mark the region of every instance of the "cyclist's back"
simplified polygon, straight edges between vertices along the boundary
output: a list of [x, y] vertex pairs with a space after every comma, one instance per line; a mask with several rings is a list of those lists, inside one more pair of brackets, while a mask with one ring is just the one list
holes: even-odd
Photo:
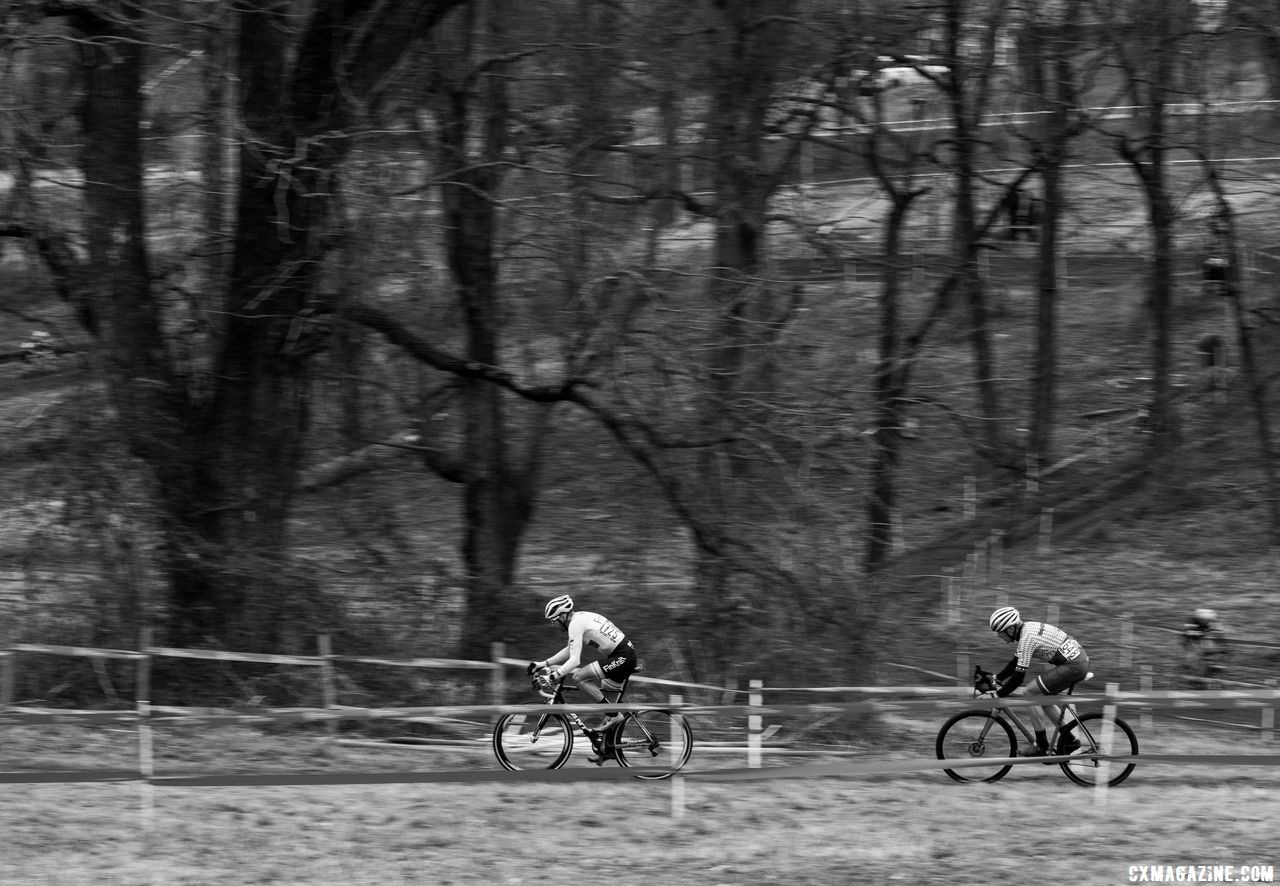
[[[1084, 654], [1083, 649], [1077, 640], [1060, 628], [1044, 622], [1028, 621], [1023, 623], [1022, 631], [1018, 638], [1016, 652], [1016, 666], [1024, 671], [1033, 659], [1045, 662], [1054, 666], [1060, 666], [1079, 661]], [[1084, 662], [1087, 666], [1087, 655]]]

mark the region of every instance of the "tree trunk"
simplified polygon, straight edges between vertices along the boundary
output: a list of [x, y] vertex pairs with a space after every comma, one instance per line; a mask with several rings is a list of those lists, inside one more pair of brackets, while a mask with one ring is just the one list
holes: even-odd
[[1000, 30], [997, 24], [1002, 17], [1003, 1], [992, 4], [987, 14], [994, 19], [982, 40], [982, 52], [970, 61], [965, 46], [965, 33], [973, 24], [966, 15], [965, 4], [953, 0], [945, 6], [946, 32], [952, 69], [947, 82], [952, 115], [955, 188], [955, 262], [960, 274], [959, 284], [968, 308], [968, 334], [971, 348], [984, 448], [995, 464], [1008, 465], [1006, 419], [1002, 407], [996, 369], [996, 357], [991, 327], [991, 311], [985, 284], [980, 272], [979, 261], [982, 244], [975, 190], [981, 178], [977, 153], [982, 140], [978, 131], [992, 64], [993, 46], [990, 42]]
[[[79, 4], [68, 14], [80, 35], [86, 99], [77, 106], [83, 127], [91, 298], [83, 304], [86, 328], [100, 333], [111, 396], [132, 451], [156, 474], [165, 568], [170, 586], [168, 642], [276, 646], [275, 639], [291, 620], [277, 617], [291, 595], [305, 608], [311, 601], [287, 576], [286, 531], [307, 420], [307, 355], [294, 349], [311, 303], [314, 269], [321, 258], [331, 172], [341, 160], [344, 131], [353, 88], [386, 72], [406, 46], [462, 0], [426, 0], [405, 4], [320, 4], [311, 17], [299, 17], [272, 0], [257, 0], [238, 7], [240, 41], [236, 55], [240, 115], [250, 141], [242, 146], [235, 240], [224, 304], [223, 351], [215, 362], [213, 395], [186, 388], [171, 361], [161, 323], [162, 311], [151, 285], [143, 218], [143, 160], [141, 151], [142, 51], [148, 40], [132, 26], [142, 7], [125, 4], [112, 16], [94, 4]], [[292, 42], [299, 21], [302, 41]]]
[[1267, 491], [1270, 524], [1268, 536], [1270, 546], [1280, 545], [1280, 478], [1277, 471], [1272, 427], [1267, 402], [1267, 382], [1263, 375], [1255, 348], [1254, 331], [1247, 318], [1241, 275], [1241, 265], [1234, 213], [1214, 164], [1202, 155], [1201, 161], [1218, 207], [1215, 220], [1227, 262], [1225, 296], [1230, 304], [1246, 387], [1254, 415], [1259, 446], [1259, 463]]
[[[788, 27], [779, 20], [764, 24], [770, 17], [788, 14], [793, 0], [741, 0], [716, 4], [719, 24], [712, 52], [712, 104], [708, 126], [714, 148], [714, 243], [708, 294], [718, 316], [708, 363], [708, 389], [702, 419], [707, 439], [732, 441], [709, 446], [701, 455], [701, 505], [719, 540], [733, 536], [732, 524], [751, 519], [753, 488], [744, 482], [750, 469], [739, 438], [745, 404], [755, 401], [754, 387], [768, 383], [760, 366], [751, 363], [752, 345], [756, 343], [755, 319], [775, 314], [773, 287], [759, 275], [765, 254], [765, 229], [768, 204], [781, 179], [781, 167], [769, 168], [764, 151], [765, 119], [783, 60]], [[738, 616], [740, 594], [731, 591], [729, 577], [734, 571], [722, 544], [697, 548], [699, 591], [703, 598], [701, 634], [713, 648], [707, 650], [713, 662], [729, 658], [727, 639]]]
[[897, 506], [897, 478], [901, 455], [905, 400], [908, 371], [904, 363], [900, 311], [901, 276], [900, 249], [903, 223], [917, 192], [891, 191], [893, 202], [885, 227], [884, 242], [885, 265], [880, 302], [878, 361], [873, 381], [873, 424], [871, 468], [871, 491], [867, 507], [867, 539], [864, 571], [875, 574], [885, 566], [892, 552], [893, 520]]
[[205, 535], [205, 528], [189, 518], [206, 499], [199, 467], [203, 450], [198, 438], [190, 436], [182, 418], [189, 411], [166, 361], [166, 349], [151, 284], [146, 247], [140, 129], [142, 93], [140, 88], [142, 40], [125, 18], [108, 20], [87, 12], [74, 17], [77, 30], [83, 35], [81, 63], [86, 85], [86, 99], [78, 106], [86, 142], [82, 162], [86, 184], [89, 276], [97, 287], [87, 295], [88, 328], [99, 333], [109, 393], [132, 452], [155, 471], [161, 502], [165, 557], [179, 614], [191, 607], [202, 625], [210, 625], [208, 592], [190, 593], [198, 583], [189, 579], [203, 559], [193, 552], [193, 538]]
[[[521, 405], [519, 415], [533, 416], [527, 426], [517, 431], [510, 395], [486, 380], [461, 379], [464, 450], [460, 457], [464, 530], [462, 553], [467, 579], [459, 655], [487, 659], [491, 642], [506, 636], [516, 625], [527, 622], [528, 614], [509, 606], [519, 549], [533, 514], [546, 428], [546, 404]], [[493, 65], [475, 85], [462, 81], [457, 70], [440, 70], [437, 110], [442, 123], [438, 146], [442, 167], [449, 175], [442, 188], [447, 259], [458, 299], [466, 316], [467, 362], [487, 366], [500, 365], [502, 321], [496, 263], [502, 159], [506, 150], [508, 117], [506, 87], [501, 66]], [[485, 54], [502, 52], [504, 4], [494, 3], [485, 17], [472, 7], [458, 24], [453, 65], [463, 71], [489, 63]], [[518, 451], [517, 442], [524, 440], [528, 448]], [[478, 147], [472, 140], [480, 132]]]
[[1043, 188], [1039, 224], [1036, 346], [1031, 395], [1030, 435], [1026, 445], [1037, 472], [1051, 457], [1057, 400], [1058, 354], [1059, 258], [1059, 236], [1063, 205], [1062, 169], [1069, 152], [1069, 142], [1080, 129], [1071, 117], [1078, 102], [1075, 71], [1070, 54], [1078, 50], [1073, 38], [1076, 31], [1075, 6], [1063, 7], [1063, 21], [1035, 22], [1028, 29], [1033, 35], [1037, 61], [1034, 88], [1042, 111], [1047, 111], [1043, 133], [1040, 177]]

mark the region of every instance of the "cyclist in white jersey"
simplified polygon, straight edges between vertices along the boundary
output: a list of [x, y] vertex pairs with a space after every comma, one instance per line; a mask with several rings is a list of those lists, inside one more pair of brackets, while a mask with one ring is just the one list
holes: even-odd
[[[1060, 628], [1043, 622], [1023, 621], [1017, 608], [1006, 606], [994, 611], [989, 620], [989, 627], [1008, 642], [1017, 642], [1015, 657], [995, 676], [1000, 685], [996, 694], [1000, 697], [1008, 696], [1021, 686], [1033, 659], [1049, 663], [1049, 669], [1038, 675], [1025, 691], [1027, 695], [1056, 695], [1083, 679], [1088, 674], [1089, 660], [1080, 643]], [[1036, 748], [1024, 752], [1024, 756], [1042, 756], [1049, 753], [1047, 731], [1050, 721], [1042, 707], [1029, 707], [1035, 726]], [[1051, 706], [1055, 721], [1059, 715], [1057, 707]]]
[[[574, 611], [574, 601], [566, 594], [553, 599], [546, 604], [543, 617], [559, 624], [568, 634], [567, 645], [547, 660], [529, 663], [528, 670], [530, 674], [538, 673], [547, 686], [570, 677], [577, 686], [596, 702], [616, 701], [626, 679], [637, 670], [638, 662], [635, 647], [622, 631], [604, 615], [586, 611]], [[602, 659], [581, 665], [582, 655], [587, 644], [597, 648], [602, 653]], [[615, 713], [607, 712], [605, 718], [593, 731], [603, 732], [622, 718]]]

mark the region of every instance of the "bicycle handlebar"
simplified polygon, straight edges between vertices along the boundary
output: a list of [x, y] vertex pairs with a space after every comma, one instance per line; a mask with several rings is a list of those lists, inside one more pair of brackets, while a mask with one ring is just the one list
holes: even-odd
[[975, 697], [989, 693], [994, 693], [999, 687], [999, 683], [996, 678], [995, 674], [985, 671], [979, 664], [975, 668], [973, 684]]

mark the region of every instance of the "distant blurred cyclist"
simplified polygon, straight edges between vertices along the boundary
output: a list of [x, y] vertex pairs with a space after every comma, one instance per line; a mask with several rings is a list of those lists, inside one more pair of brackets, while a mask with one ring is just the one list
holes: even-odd
[[[546, 620], [558, 623], [568, 634], [567, 645], [557, 653], [544, 661], [531, 662], [528, 666], [529, 674], [538, 674], [539, 682], [548, 689], [567, 677], [596, 702], [616, 701], [626, 679], [636, 671], [638, 666], [637, 653], [632, 643], [618, 627], [603, 615], [586, 611], [574, 611], [574, 601], [566, 594], [548, 601], [543, 612]], [[599, 649], [603, 657], [586, 665], [581, 665], [582, 654], [587, 643]], [[604, 718], [592, 731], [603, 732], [622, 718], [617, 713], [607, 712]]]
[[[1037, 676], [1025, 691], [1026, 696], [1056, 695], [1084, 679], [1088, 672], [1089, 659], [1079, 642], [1059, 628], [1042, 622], [1024, 621], [1016, 608], [1007, 605], [994, 611], [989, 620], [990, 629], [1010, 643], [1017, 643], [1015, 657], [995, 676], [1000, 685], [996, 693], [1000, 697], [1008, 696], [1021, 686], [1033, 658], [1047, 663], [1052, 667]], [[1021, 753], [1022, 756], [1043, 756], [1050, 753], [1046, 732], [1051, 722], [1042, 707], [1028, 707], [1035, 724], [1036, 748]], [[1060, 715], [1057, 706], [1051, 706], [1055, 722]]]
[[1226, 632], [1215, 611], [1207, 608], [1197, 608], [1191, 620], [1184, 625], [1182, 636], [1185, 669], [1188, 681], [1192, 687], [1203, 688], [1214, 678], [1219, 676], [1224, 669], [1229, 652]]

